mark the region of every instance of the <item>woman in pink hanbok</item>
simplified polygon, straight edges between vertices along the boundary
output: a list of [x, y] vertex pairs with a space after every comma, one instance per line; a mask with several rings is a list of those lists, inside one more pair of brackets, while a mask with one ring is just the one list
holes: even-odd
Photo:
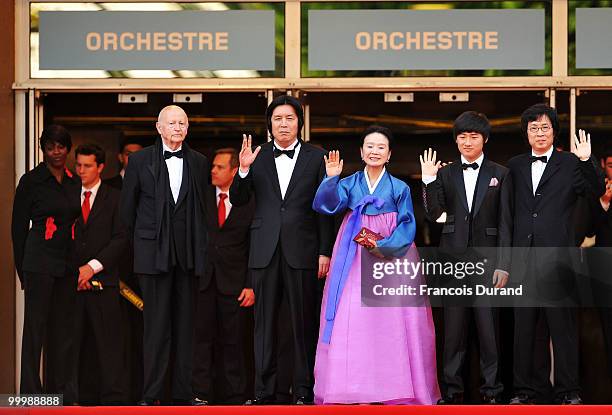
[[[385, 167], [391, 155], [392, 133], [386, 127], [372, 126], [365, 131], [362, 138], [361, 156], [366, 165], [365, 169], [343, 179], [339, 179], [343, 164], [337, 151], [330, 152], [326, 162], [327, 177], [323, 180], [314, 199], [313, 207], [318, 213], [332, 215], [346, 211], [334, 248], [329, 275], [325, 286], [315, 364], [315, 404], [383, 403], [388, 404], [435, 404], [440, 397], [436, 374], [435, 333], [430, 308], [426, 302], [418, 306], [369, 307], [362, 305], [361, 274], [362, 255], [375, 255], [379, 257], [420, 260], [413, 242], [416, 228], [409, 187], [402, 181], [390, 175]], [[352, 240], [363, 226], [384, 237], [372, 244], [370, 253]]]

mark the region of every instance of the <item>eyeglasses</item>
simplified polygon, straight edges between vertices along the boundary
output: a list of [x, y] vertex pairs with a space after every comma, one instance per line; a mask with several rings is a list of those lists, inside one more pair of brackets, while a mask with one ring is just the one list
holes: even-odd
[[535, 134], [539, 131], [541, 130], [544, 134], [545, 133], [552, 129], [551, 128], [549, 125], [546, 125], [538, 126], [533, 125], [529, 127], [528, 130], [530, 133]]

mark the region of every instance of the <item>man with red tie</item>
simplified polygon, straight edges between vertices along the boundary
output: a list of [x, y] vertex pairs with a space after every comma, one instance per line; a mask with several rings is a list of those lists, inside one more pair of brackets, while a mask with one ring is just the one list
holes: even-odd
[[[239, 164], [237, 151], [231, 148], [217, 149], [212, 165], [211, 176], [212, 185], [208, 190], [206, 197], [207, 209], [208, 251], [206, 274], [200, 278], [197, 306], [195, 360], [194, 365], [194, 393], [200, 401], [221, 404], [242, 404], [246, 398], [246, 373], [245, 356], [247, 352], [243, 347], [246, 342], [243, 336], [249, 326], [255, 297], [247, 276], [247, 267], [249, 248], [249, 230], [255, 206], [253, 198], [246, 205], [233, 207], [228, 198], [229, 188], [238, 169]], [[217, 389], [212, 387], [213, 372], [217, 374]], [[213, 361], [217, 369], [213, 370]], [[250, 347], [248, 353], [253, 355]], [[252, 344], [252, 340], [246, 344]]]
[[[114, 405], [125, 402], [125, 386], [122, 381], [124, 369], [122, 333], [120, 324], [121, 314], [119, 286], [119, 265], [128, 246], [126, 230], [119, 219], [120, 192], [101, 182], [100, 176], [104, 168], [105, 152], [97, 145], [90, 144], [79, 146], [76, 150], [76, 170], [82, 181], [81, 198], [82, 213], [74, 224], [75, 254], [75, 264], [78, 269], [76, 324], [75, 332], [76, 346], [74, 360], [74, 386], [78, 386], [79, 363], [83, 359], [94, 359], [98, 372], [86, 374], [97, 378], [101, 404]], [[93, 333], [95, 349], [81, 350], [82, 339], [88, 331]]]

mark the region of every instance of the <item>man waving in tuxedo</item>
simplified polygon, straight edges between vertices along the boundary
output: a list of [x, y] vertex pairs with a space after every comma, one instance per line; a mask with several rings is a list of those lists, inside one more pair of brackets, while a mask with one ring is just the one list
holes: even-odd
[[251, 225], [251, 237], [249, 255], [249, 265], [255, 297], [255, 399], [247, 403], [269, 404], [274, 402], [276, 379], [276, 326], [281, 300], [287, 295], [293, 331], [294, 363], [293, 391], [295, 404], [305, 404], [313, 402], [313, 373], [318, 321], [317, 277], [324, 277], [328, 272], [333, 239], [331, 221], [316, 214], [311, 207], [317, 188], [325, 173], [324, 155], [325, 151], [302, 141], [300, 135], [304, 120], [301, 104], [295, 97], [279, 96], [272, 101], [266, 110], [267, 126], [273, 140], [252, 151], [250, 137], [244, 137], [239, 159], [240, 167], [230, 189], [230, 202], [237, 207], [246, 204], [253, 192], [256, 202], [255, 212]]
[[[453, 256], [463, 261], [479, 261], [479, 256], [472, 248], [479, 247], [510, 246], [510, 232], [500, 231], [499, 224], [502, 217], [509, 214], [509, 206], [502, 198], [502, 190], [510, 185], [508, 172], [506, 168], [486, 158], [483, 152], [484, 145], [488, 140], [491, 128], [486, 115], [468, 110], [455, 119], [453, 131], [461, 159], [441, 168], [441, 162], [436, 161], [436, 153], [430, 149], [421, 156], [422, 180], [426, 186], [424, 201], [427, 215], [434, 222], [445, 212], [446, 218], [440, 241], [440, 248], [451, 252]], [[498, 404], [503, 387], [499, 379], [499, 368], [497, 332], [497, 312], [490, 307], [444, 306], [444, 333], [443, 374], [442, 379], [443, 397], [438, 404], [463, 404], [464, 384], [462, 374], [467, 353], [467, 339], [469, 316], [473, 314], [477, 329], [480, 352], [480, 369], [483, 382], [480, 388], [482, 402], [488, 404]], [[491, 258], [495, 265], [487, 277], [493, 279], [488, 284], [500, 288], [508, 282], [509, 258], [503, 256], [500, 248], [498, 258]]]
[[[554, 356], [554, 389], [556, 402], [566, 404], [581, 404], [578, 370], [578, 330], [575, 310], [560, 303], [556, 306], [550, 301], [560, 299], [571, 299], [575, 291], [572, 287], [573, 275], [570, 263], [570, 247], [575, 246], [573, 212], [578, 196], [585, 196], [589, 199], [598, 199], [604, 192], [605, 186], [603, 176], [599, 176], [591, 156], [590, 136], [582, 130], [572, 141], [572, 153], [554, 150], [553, 142], [559, 131], [559, 124], [556, 110], [544, 104], [536, 104], [525, 110], [521, 117], [521, 128], [531, 147], [531, 151], [513, 158], [507, 163], [512, 179], [511, 197], [513, 213], [509, 222], [504, 222], [503, 226], [512, 231], [512, 246], [522, 248], [513, 250], [512, 260], [513, 276], [525, 281], [526, 290], [540, 294], [539, 300], [542, 307], [515, 307], [514, 348], [514, 396], [510, 404], [523, 404], [533, 402], [538, 392], [535, 380], [549, 377], [547, 373], [538, 373], [533, 359], [538, 315], [542, 313], [550, 331]], [[515, 268], [525, 267], [525, 271], [514, 273]]]

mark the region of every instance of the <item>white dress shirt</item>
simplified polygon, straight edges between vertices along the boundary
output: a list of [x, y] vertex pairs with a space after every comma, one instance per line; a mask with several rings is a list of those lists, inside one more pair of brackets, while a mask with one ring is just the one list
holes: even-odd
[[221, 192], [223, 191], [217, 186], [216, 187], [216, 205], [218, 206], [220, 199], [219, 195], [221, 194], [219, 193], [225, 193], [227, 196], [224, 201], [225, 206], [225, 210], [226, 216], [225, 214], [225, 219], [227, 219], [230, 213], [232, 206], [229, 199], [229, 190], [225, 192]]
[[368, 167], [364, 168], [364, 174], [365, 178], [370, 194], [373, 194], [376, 188], [380, 182], [386, 171], [386, 167], [383, 167], [382, 171], [378, 177], [373, 185], [370, 182], [370, 180], [367, 172], [367, 168]]
[[[467, 199], [468, 211], [471, 212], [476, 186], [480, 168], [484, 159], [484, 152], [474, 162], [478, 164], [478, 169], [468, 168], [463, 170], [463, 174], [466, 197]], [[461, 162], [464, 163], [471, 164], [461, 155]]]
[[[90, 212], [93, 210], [93, 207], [96, 196], [101, 184], [101, 180], [97, 180], [99, 181], [92, 187], [88, 189], [82, 186], [81, 193], [81, 206], [85, 199], [85, 192], [90, 190], [91, 194], [89, 198]], [[102, 264], [96, 259], [91, 259], [93, 260], [88, 261], [88, 265], [92, 268], [95, 274], [101, 272], [104, 268]]]
[[[289, 158], [286, 153], [274, 158], [282, 199], [284, 199], [299, 153], [301, 147], [298, 139], [296, 139], [293, 143], [284, 149], [278, 146], [275, 141], [273, 144], [275, 148], [286, 150], [295, 150], [293, 158]], [[245, 178], [248, 174], [250, 169], [245, 172], [239, 169], [238, 173], [241, 178]]]
[[[543, 162], [539, 160], [531, 163], [531, 173], [533, 193], [535, 195], [538, 186], [544, 171], [547, 165], [548, 164]], [[544, 154], [547, 158], [548, 163], [555, 148], [552, 145], [549, 150]], [[537, 156], [536, 154], [532, 151], [532, 156]]]
[[[166, 165], [168, 169], [169, 179], [170, 186], [173, 198], [175, 202], [177, 202], [180, 191], [182, 181], [183, 171], [183, 159], [176, 157], [172, 157], [165, 160]], [[182, 149], [182, 144], [177, 150], [172, 150], [168, 147], [162, 141], [163, 151], [176, 152]]]

